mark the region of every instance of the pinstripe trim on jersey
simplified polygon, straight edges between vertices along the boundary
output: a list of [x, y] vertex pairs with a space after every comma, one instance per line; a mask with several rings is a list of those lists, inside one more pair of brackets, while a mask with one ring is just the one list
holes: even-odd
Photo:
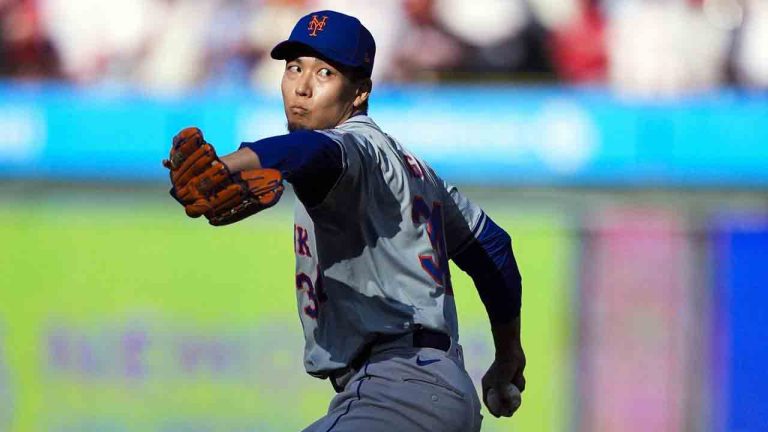
[[512, 249], [510, 236], [489, 217], [485, 216], [485, 225], [477, 236], [477, 241], [471, 243], [460, 253], [453, 257], [454, 263], [472, 278], [482, 301], [488, 313], [492, 325], [508, 323], [519, 315], [522, 289], [520, 273]]
[[340, 414], [336, 419], [330, 427], [325, 432], [330, 432], [338, 423], [341, 418], [348, 414], [351, 408], [352, 403], [356, 401], [361, 399], [361, 394], [360, 390], [363, 382], [370, 378], [367, 373], [369, 363], [367, 361], [364, 368], [364, 373], [365, 377], [361, 379], [358, 383], [357, 387], [356, 392], [357, 399], [350, 400], [344, 413]]
[[486, 213], [483, 211], [476, 225], [473, 229], [472, 232], [472, 236], [477, 239], [479, 235], [485, 227], [486, 223], [488, 219]]
[[453, 257], [459, 254], [465, 250], [473, 241], [477, 240], [480, 234], [485, 227], [488, 219], [486, 213], [483, 211], [475, 226], [472, 230], [470, 235], [458, 246], [454, 250], [449, 252], [449, 257]]

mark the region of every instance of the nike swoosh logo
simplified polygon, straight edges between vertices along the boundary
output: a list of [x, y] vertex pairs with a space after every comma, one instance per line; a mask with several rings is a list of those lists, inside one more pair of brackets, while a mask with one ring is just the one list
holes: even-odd
[[441, 359], [437, 359], [423, 360], [419, 357], [421, 356], [417, 356], [416, 363], [420, 366], [424, 366], [435, 363], [441, 361]]

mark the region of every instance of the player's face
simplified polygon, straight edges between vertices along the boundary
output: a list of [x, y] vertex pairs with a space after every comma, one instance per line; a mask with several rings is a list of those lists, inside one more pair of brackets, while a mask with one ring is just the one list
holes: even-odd
[[289, 130], [308, 129], [325, 129], [332, 128], [349, 118], [354, 111], [359, 97], [358, 87], [337, 68], [319, 58], [307, 56], [302, 56], [288, 61], [283, 75], [281, 87], [287, 121]]

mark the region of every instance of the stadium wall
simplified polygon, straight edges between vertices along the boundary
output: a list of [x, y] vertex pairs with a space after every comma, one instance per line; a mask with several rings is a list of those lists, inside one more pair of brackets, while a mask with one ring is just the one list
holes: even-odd
[[[524, 279], [524, 336], [529, 362], [525, 407], [509, 424], [486, 415], [485, 430], [600, 431], [759, 431], [767, 428], [760, 403], [768, 374], [755, 363], [764, 353], [759, 323], [768, 277], [760, 266], [767, 248], [768, 98], [730, 91], [673, 101], [631, 102], [598, 89], [421, 86], [377, 90], [371, 111], [382, 127], [433, 165], [446, 179], [464, 186], [510, 232]], [[290, 199], [265, 215], [219, 231], [182, 217], [165, 192], [166, 173], [160, 165], [171, 136], [183, 126], [198, 125], [223, 154], [242, 142], [284, 132], [280, 100], [270, 95], [206, 91], [180, 98], [52, 86], [4, 86], [0, 91], [0, 191], [0, 365], [0, 430], [97, 431], [105, 430], [220, 431], [299, 429], [322, 413], [331, 395], [328, 385], [301, 374], [301, 337], [293, 300]], [[477, 383], [493, 355], [485, 315], [468, 278], [453, 269], [468, 369]], [[209, 266], [189, 267], [199, 249], [228, 252]], [[60, 185], [73, 183], [83, 185], [105, 182], [120, 190], [121, 200], [104, 190]], [[255, 252], [253, 244], [269, 244]]]

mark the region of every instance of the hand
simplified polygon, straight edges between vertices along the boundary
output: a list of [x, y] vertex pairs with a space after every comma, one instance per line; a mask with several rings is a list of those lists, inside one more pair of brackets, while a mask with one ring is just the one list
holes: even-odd
[[[162, 165], [169, 169], [172, 186], [171, 194], [185, 209], [187, 215], [194, 218], [205, 215], [211, 225], [218, 226], [234, 223], [272, 206], [279, 200], [284, 189], [282, 182], [282, 174], [279, 170], [256, 168], [233, 173], [223, 161], [219, 159], [212, 145], [205, 141], [201, 131], [196, 128], [186, 128], [174, 137], [169, 157]], [[260, 166], [256, 154], [249, 150], [245, 155], [229, 158], [236, 162], [240, 161], [239, 168], [246, 166], [255, 159], [256, 164]]]
[[[483, 400], [486, 406], [494, 417], [511, 417], [519, 407], [519, 403], [512, 400], [506, 390], [507, 386], [512, 382], [522, 393], [525, 388], [524, 370], [526, 362], [525, 355], [520, 340], [520, 322], [518, 317], [512, 324], [501, 326], [495, 326], [493, 330], [497, 353], [496, 358], [482, 379]], [[491, 410], [488, 404], [488, 392], [493, 388], [499, 399], [501, 409], [495, 411]]]

